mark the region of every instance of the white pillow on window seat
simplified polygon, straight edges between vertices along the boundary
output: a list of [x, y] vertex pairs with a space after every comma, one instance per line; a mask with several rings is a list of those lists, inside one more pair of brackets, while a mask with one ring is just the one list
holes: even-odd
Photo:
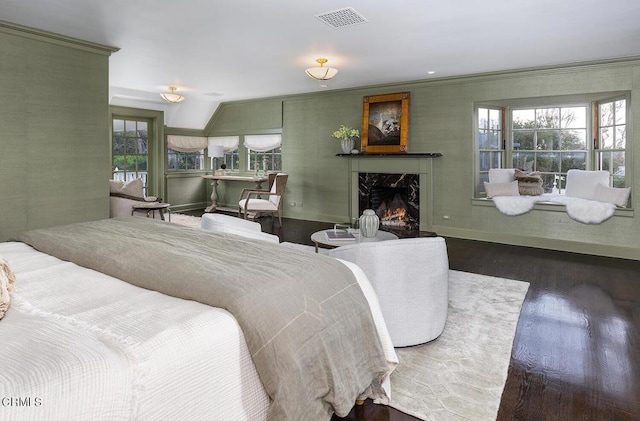
[[626, 207], [627, 205], [630, 193], [630, 188], [621, 188], [609, 187], [603, 184], [599, 183], [595, 189], [594, 196], [594, 200], [601, 202], [607, 203], [611, 203], [619, 207]]
[[593, 171], [572, 169], [567, 172], [566, 181], [565, 195], [569, 197], [576, 197], [590, 200], [594, 200], [595, 191], [598, 184], [602, 184], [608, 187], [610, 174], [608, 171]]
[[514, 180], [514, 181], [502, 183], [484, 183], [486, 193], [488, 198], [499, 196], [518, 196], [521, 194], [519, 192], [518, 181]]
[[488, 175], [489, 179], [489, 183], [508, 183], [515, 180], [515, 169], [511, 168], [494, 168], [489, 170]]

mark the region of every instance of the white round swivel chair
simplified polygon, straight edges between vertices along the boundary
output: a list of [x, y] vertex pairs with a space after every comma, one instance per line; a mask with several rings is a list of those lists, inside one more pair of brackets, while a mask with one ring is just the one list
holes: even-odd
[[261, 224], [257, 222], [247, 220], [232, 216], [216, 213], [207, 213], [202, 216], [200, 230], [221, 233], [227, 233], [242, 236], [242, 237], [279, 243], [279, 238], [278, 236], [262, 232]]
[[437, 338], [443, 331], [447, 315], [448, 301], [448, 283], [449, 265], [445, 240], [440, 237], [422, 237], [345, 245], [327, 252], [330, 256], [357, 264], [367, 276], [377, 294], [385, 321], [394, 346], [399, 347], [421, 344]]

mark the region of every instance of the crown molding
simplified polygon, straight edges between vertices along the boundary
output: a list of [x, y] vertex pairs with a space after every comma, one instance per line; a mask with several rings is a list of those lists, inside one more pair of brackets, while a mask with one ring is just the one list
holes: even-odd
[[46, 31], [5, 21], [0, 20], [0, 32], [24, 37], [50, 43], [91, 52], [108, 56], [115, 52], [119, 51], [119, 48], [91, 42]]

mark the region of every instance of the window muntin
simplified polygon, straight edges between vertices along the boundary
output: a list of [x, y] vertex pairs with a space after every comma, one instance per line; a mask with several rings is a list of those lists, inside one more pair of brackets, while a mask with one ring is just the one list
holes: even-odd
[[240, 162], [239, 164], [240, 158], [239, 149], [236, 148], [235, 150], [229, 152], [225, 152], [224, 156], [222, 160], [226, 165], [226, 171], [236, 172], [240, 170]]
[[148, 134], [149, 121], [121, 119], [114, 118], [112, 121], [112, 179], [127, 181], [139, 178], [143, 180], [145, 193], [147, 188], [149, 153], [149, 145]]
[[281, 147], [262, 152], [247, 149], [248, 157], [248, 170], [255, 173], [262, 172], [274, 172], [282, 170], [282, 158]]
[[500, 108], [480, 107], [477, 110], [477, 132], [479, 152], [478, 154], [480, 175], [479, 179], [479, 183], [476, 187], [478, 191], [484, 191], [484, 182], [488, 182], [488, 173], [491, 168], [501, 168], [504, 161], [504, 154], [503, 113]]
[[511, 131], [510, 141], [512, 161], [512, 167], [527, 171], [537, 171], [541, 173], [545, 192], [559, 191], [564, 187], [562, 183], [569, 169], [589, 169], [587, 137], [589, 104], [582, 105], [537, 107], [510, 110]]
[[207, 146], [207, 139], [204, 137], [175, 135], [168, 135], [166, 140], [167, 142], [167, 171], [192, 170], [200, 170], [204, 169], [204, 150]]
[[226, 171], [236, 172], [240, 170], [240, 157], [239, 148], [240, 136], [216, 136], [214, 137], [209, 137], [208, 140], [209, 148], [213, 145], [223, 146], [224, 152], [224, 156], [220, 159], [218, 159], [218, 162], [221, 166], [224, 162]]
[[[569, 169], [606, 170], [612, 174], [611, 186], [622, 188], [625, 184], [625, 170], [626, 128], [628, 100], [625, 96], [603, 101], [572, 104], [553, 104], [530, 107], [508, 107], [476, 106], [476, 149], [478, 156], [476, 178], [476, 197], [481, 197], [485, 195], [483, 182], [488, 181], [488, 168], [517, 168], [528, 171], [541, 171], [545, 192], [563, 193], [566, 173]], [[504, 155], [489, 139], [490, 120], [488, 113], [490, 109], [500, 109], [504, 111], [506, 121]]]
[[169, 171], [184, 170], [200, 170], [204, 169], [204, 149], [196, 152], [182, 152], [168, 148], [167, 153], [167, 168]]
[[613, 101], [601, 102], [598, 105], [598, 120], [599, 129], [597, 146], [598, 150], [598, 165], [599, 169], [609, 171], [612, 175], [612, 187], [625, 187], [625, 167], [626, 131], [626, 101], [623, 99]]
[[244, 145], [247, 149], [247, 170], [256, 174], [260, 172], [274, 172], [282, 170], [282, 156], [281, 152], [282, 134], [263, 134], [259, 135], [244, 135]]

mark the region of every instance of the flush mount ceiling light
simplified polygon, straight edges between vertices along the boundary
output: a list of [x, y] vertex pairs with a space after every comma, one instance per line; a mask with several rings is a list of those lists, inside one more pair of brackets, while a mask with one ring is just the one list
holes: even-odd
[[338, 73], [337, 69], [329, 67], [325, 67], [323, 66], [328, 60], [324, 58], [318, 58], [315, 62], [319, 63], [319, 67], [314, 67], [306, 69], [306, 74], [312, 78], [319, 80], [328, 80], [334, 77]]
[[178, 103], [184, 100], [185, 98], [184, 96], [174, 93], [177, 89], [176, 87], [170, 86], [169, 89], [170, 93], [162, 93], [161, 96], [164, 100], [170, 103]]

